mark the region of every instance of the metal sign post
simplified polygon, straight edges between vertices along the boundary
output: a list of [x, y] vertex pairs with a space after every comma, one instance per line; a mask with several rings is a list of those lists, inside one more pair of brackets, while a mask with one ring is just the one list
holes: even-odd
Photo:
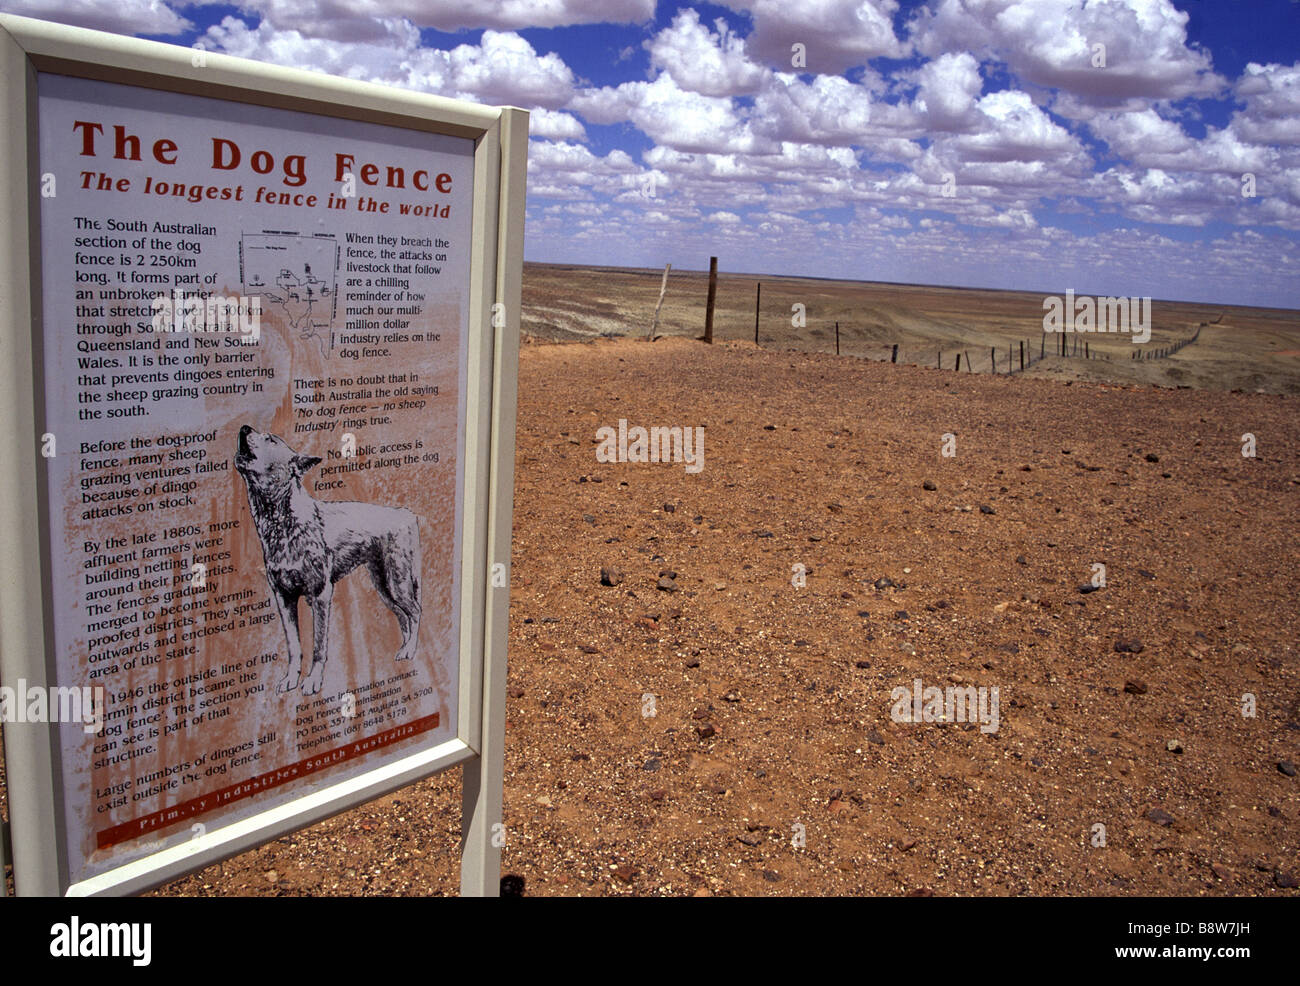
[[498, 239], [496, 296], [510, 299], [511, 318], [497, 329], [492, 387], [498, 398], [493, 405], [492, 476], [490, 486], [487, 557], [493, 561], [486, 604], [481, 743], [478, 756], [463, 767], [462, 854], [461, 892], [463, 896], [498, 896], [500, 889], [500, 850], [505, 840], [503, 800], [510, 553], [512, 526], [519, 325], [527, 152], [527, 116], [522, 110], [505, 110], [502, 120], [503, 157], [501, 199], [516, 213], [502, 216], [502, 233]]

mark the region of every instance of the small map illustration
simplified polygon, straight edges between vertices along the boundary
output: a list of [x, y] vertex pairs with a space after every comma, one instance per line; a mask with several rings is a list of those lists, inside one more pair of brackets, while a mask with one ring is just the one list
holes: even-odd
[[246, 233], [241, 238], [241, 275], [245, 296], [260, 297], [262, 315], [281, 318], [299, 338], [316, 340], [324, 357], [333, 347], [332, 325], [336, 309], [336, 280], [339, 258], [338, 243], [333, 235], [307, 235], [285, 232], [264, 232], [252, 234]]

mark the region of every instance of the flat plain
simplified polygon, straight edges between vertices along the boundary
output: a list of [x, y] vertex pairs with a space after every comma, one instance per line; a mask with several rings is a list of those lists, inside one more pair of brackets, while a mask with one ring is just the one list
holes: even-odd
[[[1250, 326], [1240, 347], [1207, 336], [1163, 362], [1214, 388], [1158, 387], [1118, 372], [1129, 360], [1062, 359], [1021, 376], [893, 364], [861, 355], [801, 351], [773, 335], [742, 342], [748, 284], [720, 289], [719, 338], [713, 347], [694, 340], [703, 310], [702, 276], [664, 301], [667, 338], [644, 342], [660, 279], [589, 271], [539, 280], [530, 267], [521, 362], [512, 572], [503, 866], [526, 895], [1295, 895], [1300, 876], [1300, 620], [1296, 530], [1300, 524], [1300, 396], [1294, 390], [1295, 314], [1224, 310], [1220, 323]], [[444, 895], [458, 891], [459, 773], [452, 771], [159, 889], [161, 895]], [[596, 461], [598, 428], [633, 425], [704, 428], [704, 467]], [[997, 730], [976, 723], [896, 721], [893, 694], [921, 687], [998, 690]], [[553, 345], [542, 315], [603, 290], [586, 344]], [[988, 326], [1031, 324], [1033, 299], [1000, 299]], [[934, 326], [957, 325], [959, 310], [939, 311], [947, 289], [918, 289]], [[821, 330], [840, 285], [808, 297], [809, 326]], [[924, 341], [977, 350], [975, 339], [935, 329]], [[1192, 367], [1201, 340], [1223, 362]], [[794, 302], [772, 288], [773, 321]], [[1253, 371], [1243, 350], [1269, 353]]]
[[[840, 353], [868, 359], [889, 360], [897, 343], [899, 362], [953, 368], [960, 352], [964, 372], [987, 373], [996, 365], [997, 372], [1019, 371], [1021, 343], [1025, 344], [1027, 375], [1061, 380], [1072, 379], [1300, 394], [1300, 311], [1151, 300], [1151, 341], [1138, 347], [1125, 333], [1067, 333], [1073, 357], [1054, 356], [1056, 337], [1043, 335], [1044, 297], [1064, 297], [1065, 287], [1037, 293], [719, 273], [715, 307], [715, 340], [754, 340], [756, 306], [760, 346], [835, 353], [835, 323], [840, 324]], [[649, 332], [662, 281], [662, 271], [527, 264], [524, 277], [524, 329], [539, 340], [572, 341], [604, 336], [644, 336]], [[671, 271], [657, 332], [698, 338], [704, 331], [708, 272]], [[1133, 359], [1133, 353], [1167, 349], [1197, 334], [1196, 342], [1163, 359]], [[795, 305], [802, 305], [802, 326], [796, 324]], [[1092, 359], [1083, 359], [1085, 341]]]

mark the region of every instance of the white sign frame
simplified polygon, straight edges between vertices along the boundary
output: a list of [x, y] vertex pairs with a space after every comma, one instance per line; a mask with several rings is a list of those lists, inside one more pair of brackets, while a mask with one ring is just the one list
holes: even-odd
[[40, 450], [44, 409], [40, 339], [43, 332], [37, 74], [46, 72], [469, 138], [475, 141], [467, 380], [458, 737], [205, 834], [78, 883], [70, 884], [55, 725], [6, 724], [4, 736], [15, 887], [19, 895], [121, 895], [148, 890], [459, 764], [463, 769], [462, 895], [493, 896], [499, 894], [510, 551], [528, 113], [515, 107], [491, 107], [291, 69], [196, 50], [0, 14], [0, 197], [0, 463], [0, 673], [6, 685], [25, 678], [29, 688], [55, 684], [45, 466]]

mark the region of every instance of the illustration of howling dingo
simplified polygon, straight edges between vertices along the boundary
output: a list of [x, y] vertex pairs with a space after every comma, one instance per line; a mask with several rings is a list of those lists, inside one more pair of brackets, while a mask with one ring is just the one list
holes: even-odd
[[329, 619], [334, 584], [363, 564], [368, 568], [376, 591], [398, 620], [403, 640], [395, 659], [408, 661], [415, 652], [421, 615], [420, 592], [421, 554], [417, 516], [405, 509], [357, 502], [316, 501], [303, 486], [303, 475], [323, 459], [298, 453], [277, 435], [258, 432], [246, 424], [240, 429], [235, 467], [245, 481], [252, 517], [263, 548], [267, 578], [284, 627], [289, 657], [288, 671], [277, 687], [280, 694], [299, 687], [303, 655], [298, 622], [298, 601], [306, 596], [313, 613], [312, 663], [301, 683], [304, 696], [319, 692], [328, 655]]

